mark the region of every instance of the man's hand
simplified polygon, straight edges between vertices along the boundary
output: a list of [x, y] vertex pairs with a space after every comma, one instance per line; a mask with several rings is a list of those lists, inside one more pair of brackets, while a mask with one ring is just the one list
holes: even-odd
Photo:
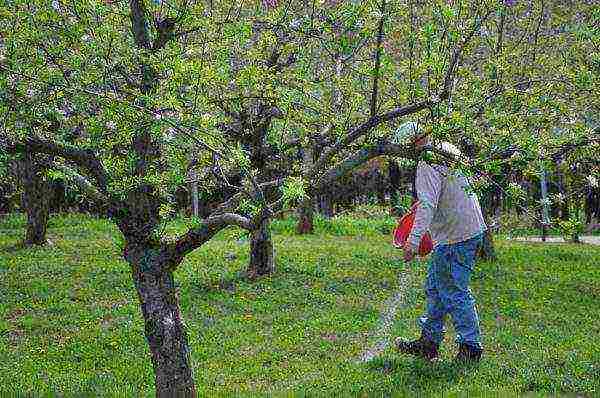
[[403, 248], [404, 255], [403, 256], [404, 261], [408, 263], [409, 262], [413, 260], [415, 256], [415, 254], [413, 250], [411, 245], [407, 241]]

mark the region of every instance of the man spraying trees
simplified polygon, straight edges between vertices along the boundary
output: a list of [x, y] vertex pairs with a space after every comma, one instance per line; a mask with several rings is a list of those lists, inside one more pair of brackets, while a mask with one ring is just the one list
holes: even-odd
[[[420, 203], [417, 210], [412, 230], [404, 246], [404, 260], [408, 262], [413, 259], [421, 238], [427, 230], [431, 233], [434, 245], [425, 286], [427, 301], [426, 314], [419, 319], [422, 330], [421, 337], [413, 341], [396, 340], [396, 346], [399, 352], [434, 360], [438, 355], [438, 349], [443, 337], [445, 317], [450, 314], [456, 331], [459, 350], [456, 361], [480, 361], [482, 349], [478, 316], [475, 307], [475, 301], [469, 287], [470, 278], [475, 262], [476, 253], [486, 227], [477, 197], [469, 189], [470, 184], [467, 178], [443, 165], [421, 159], [417, 167], [415, 188]], [[417, 149], [425, 149], [429, 144], [429, 138], [422, 135], [418, 137], [416, 124], [411, 124], [414, 136], [413, 140]]]

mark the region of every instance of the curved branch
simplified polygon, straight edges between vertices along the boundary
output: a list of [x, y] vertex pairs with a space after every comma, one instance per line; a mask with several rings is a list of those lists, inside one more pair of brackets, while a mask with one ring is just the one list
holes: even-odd
[[191, 229], [181, 237], [173, 244], [169, 248], [172, 257], [177, 260], [174, 263], [179, 264], [181, 259], [194, 250], [200, 247], [211, 239], [219, 232], [223, 229], [229, 226], [235, 225], [248, 230], [252, 230], [252, 223], [248, 218], [232, 213], [225, 213], [218, 215], [212, 216], [203, 220], [200, 226]]
[[24, 150], [36, 153], [42, 153], [61, 157], [76, 164], [86, 171], [93, 179], [96, 184], [96, 188], [107, 196], [107, 175], [105, 170], [101, 163], [92, 150], [83, 150], [58, 144], [54, 142], [35, 137], [28, 137], [9, 148], [9, 152], [17, 153]]
[[84, 193], [91, 199], [96, 202], [100, 204], [105, 205], [110, 203], [110, 199], [105, 195], [98, 190], [88, 179], [81, 175], [71, 168], [61, 164], [54, 162], [51, 165], [51, 167], [58, 170], [62, 172]]
[[451, 88], [454, 77], [456, 67], [464, 49], [474, 36], [479, 30], [482, 25], [492, 14], [493, 10], [488, 10], [487, 14], [480, 19], [475, 21], [472, 28], [469, 33], [458, 47], [455, 49], [444, 79], [444, 84], [442, 92], [440, 94], [440, 100], [445, 100], [449, 98], [451, 93]]
[[364, 123], [350, 130], [346, 136], [324, 153], [309, 172], [309, 175], [317, 175], [335, 155], [359, 138], [366, 134], [374, 128], [383, 123], [389, 121], [405, 116], [413, 114], [427, 108], [431, 107], [434, 103], [429, 100], [397, 108], [383, 114], [371, 118]]
[[326, 187], [352, 170], [372, 159], [383, 155], [394, 156], [398, 156], [406, 158], [414, 158], [417, 154], [412, 146], [403, 146], [390, 143], [386, 141], [381, 141], [373, 147], [362, 149], [351, 155], [324, 173], [316, 182], [311, 189], [311, 195], [320, 192], [326, 189]]

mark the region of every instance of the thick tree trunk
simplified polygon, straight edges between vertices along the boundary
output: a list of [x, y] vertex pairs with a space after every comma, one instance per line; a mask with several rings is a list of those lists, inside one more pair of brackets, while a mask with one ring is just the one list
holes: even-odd
[[248, 268], [248, 274], [251, 278], [255, 278], [273, 273], [275, 269], [274, 250], [269, 227], [270, 220], [266, 220], [261, 226], [261, 227], [251, 233], [250, 262]]
[[40, 163], [35, 161], [33, 154], [28, 152], [24, 155], [24, 159], [21, 163], [21, 178], [23, 190], [22, 203], [24, 209], [27, 215], [27, 227], [25, 241], [25, 245], [45, 245], [47, 242], [46, 236], [49, 213], [49, 206], [50, 186], [44, 175], [45, 169]]
[[314, 234], [314, 210], [313, 205], [312, 198], [306, 198], [300, 205], [298, 208], [298, 216], [299, 218], [297, 228], [297, 234], [301, 235], [306, 234]]
[[196, 397], [196, 393], [190, 361], [190, 352], [186, 330], [180, 313], [178, 296], [174, 281], [173, 272], [164, 267], [168, 260], [163, 257], [158, 249], [149, 247], [135, 248], [128, 247], [125, 252], [125, 257], [131, 266], [133, 279], [138, 295], [145, 326], [145, 334], [151, 353], [155, 377], [156, 397], [162, 398], [179, 397]]

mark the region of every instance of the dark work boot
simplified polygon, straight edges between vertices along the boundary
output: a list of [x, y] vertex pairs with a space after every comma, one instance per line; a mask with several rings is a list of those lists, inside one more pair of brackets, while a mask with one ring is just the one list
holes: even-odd
[[483, 350], [466, 344], [459, 344], [458, 351], [454, 361], [458, 363], [478, 363], [481, 358]]
[[438, 356], [438, 351], [439, 345], [429, 339], [423, 335], [419, 339], [412, 341], [406, 341], [399, 338], [396, 339], [395, 343], [397, 351], [404, 354], [407, 354], [419, 357], [429, 360], [435, 360]]

